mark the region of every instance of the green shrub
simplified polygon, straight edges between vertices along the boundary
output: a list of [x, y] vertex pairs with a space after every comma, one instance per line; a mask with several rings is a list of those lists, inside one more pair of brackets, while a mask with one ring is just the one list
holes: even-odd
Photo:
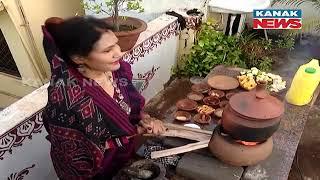
[[260, 38], [254, 33], [243, 32], [240, 37], [234, 36], [227, 36], [215, 29], [216, 24], [209, 22], [203, 24], [197, 37], [197, 41], [188, 55], [182, 58], [178, 66], [172, 69], [172, 74], [175, 76], [199, 76], [204, 77], [216, 66], [222, 64], [228, 66], [235, 66], [243, 68], [247, 68], [256, 67], [263, 71], [270, 71], [272, 67], [273, 61], [272, 56], [276, 53], [278, 49], [293, 49], [295, 39], [291, 36], [278, 37], [277, 40]]
[[216, 65], [223, 64], [230, 66], [246, 67], [245, 62], [241, 58], [242, 53], [238, 45], [238, 39], [233, 36], [226, 36], [221, 32], [216, 31], [214, 24], [210, 23], [204, 23], [199, 33], [196, 44], [192, 48], [189, 55], [186, 57], [184, 66], [180, 69], [182, 75], [189, 76], [204, 76], [208, 74]]

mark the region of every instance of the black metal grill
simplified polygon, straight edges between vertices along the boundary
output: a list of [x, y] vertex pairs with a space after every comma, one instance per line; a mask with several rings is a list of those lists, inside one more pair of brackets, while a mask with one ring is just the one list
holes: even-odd
[[8, 45], [2, 32], [0, 28], [0, 72], [3, 72], [12, 75], [16, 76], [21, 77], [21, 76], [16, 65], [13, 57], [8, 46]]

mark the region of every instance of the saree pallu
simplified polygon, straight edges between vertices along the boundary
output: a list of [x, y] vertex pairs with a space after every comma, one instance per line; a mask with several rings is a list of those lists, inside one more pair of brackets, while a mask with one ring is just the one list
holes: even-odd
[[51, 149], [50, 153], [55, 170], [59, 178], [64, 180], [99, 179], [97, 178], [109, 179], [131, 157], [134, 152], [134, 143], [132, 139], [126, 138], [137, 133], [135, 126], [141, 118], [141, 111], [144, 105], [145, 101], [132, 84], [132, 74], [130, 65], [124, 61], [120, 61], [121, 68], [113, 74], [125, 102], [129, 105], [131, 109], [130, 113], [127, 112], [94, 81], [86, 78], [79, 73], [75, 66], [67, 62], [61, 57], [52, 37], [43, 25], [42, 27], [44, 35], [43, 44], [47, 58], [50, 64], [52, 74], [50, 84], [48, 88], [48, 102], [43, 112], [44, 125], [48, 133], [47, 139], [51, 142]]

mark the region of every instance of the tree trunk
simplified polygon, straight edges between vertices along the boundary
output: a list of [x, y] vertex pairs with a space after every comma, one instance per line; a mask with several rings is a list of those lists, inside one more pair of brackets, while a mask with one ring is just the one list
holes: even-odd
[[119, 32], [118, 31], [120, 30], [119, 17], [119, 0], [114, 0], [114, 15], [113, 20], [115, 31]]

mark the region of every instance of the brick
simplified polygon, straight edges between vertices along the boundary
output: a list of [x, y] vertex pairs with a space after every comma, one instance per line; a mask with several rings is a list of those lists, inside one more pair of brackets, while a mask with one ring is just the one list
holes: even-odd
[[200, 180], [239, 180], [241, 177], [244, 170], [242, 167], [237, 167], [229, 165], [226, 164], [215, 158], [210, 157], [203, 155], [195, 153], [186, 153], [179, 162], [178, 166], [177, 167], [177, 174], [191, 179]]

